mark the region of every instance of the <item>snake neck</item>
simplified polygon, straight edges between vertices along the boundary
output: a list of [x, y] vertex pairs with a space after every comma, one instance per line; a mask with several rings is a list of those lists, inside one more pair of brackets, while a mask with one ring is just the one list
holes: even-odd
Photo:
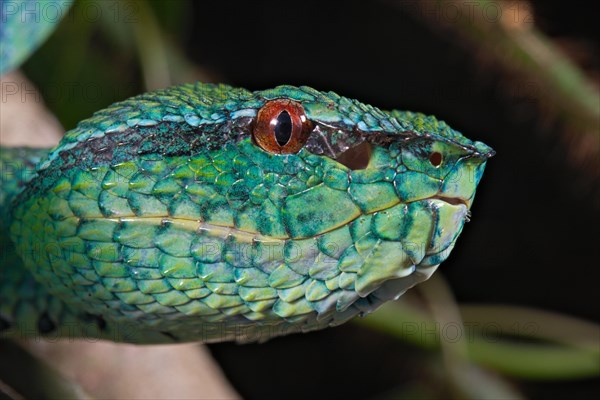
[[47, 155], [49, 149], [18, 147], [12, 148], [0, 147], [0, 234], [3, 238], [7, 233], [11, 218], [10, 217], [12, 208], [11, 204], [14, 199], [23, 189], [30, 180], [36, 176], [35, 167], [40, 160]]
[[[21, 148], [10, 148], [0, 147], [0, 338], [8, 330], [16, 326], [18, 314], [27, 315], [34, 313], [42, 315], [48, 306], [49, 295], [34, 279], [30, 272], [26, 270], [9, 237], [9, 228], [11, 221], [11, 213], [13, 200], [23, 189], [32, 178], [36, 176], [35, 166], [39, 160], [47, 154], [47, 149]], [[38, 326], [32, 328], [37, 331]]]

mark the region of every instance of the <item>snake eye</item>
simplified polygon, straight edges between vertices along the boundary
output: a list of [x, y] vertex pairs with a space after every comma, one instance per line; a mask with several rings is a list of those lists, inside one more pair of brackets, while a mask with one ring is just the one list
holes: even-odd
[[301, 104], [290, 100], [279, 99], [267, 102], [259, 111], [252, 132], [254, 140], [262, 149], [268, 152], [278, 154], [284, 154], [297, 153], [303, 146], [306, 142], [312, 130], [313, 125], [307, 118]]
[[434, 152], [430, 154], [429, 159], [430, 163], [436, 168], [440, 166], [442, 162], [442, 154], [438, 152]]

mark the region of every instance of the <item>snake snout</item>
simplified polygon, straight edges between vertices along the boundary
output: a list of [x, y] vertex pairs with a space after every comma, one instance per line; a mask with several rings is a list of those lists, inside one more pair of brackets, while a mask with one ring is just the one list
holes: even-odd
[[445, 177], [440, 192], [437, 197], [451, 204], [465, 204], [469, 210], [474, 198], [475, 192], [486, 165], [485, 159], [477, 158], [467, 158], [459, 161], [451, 171]]

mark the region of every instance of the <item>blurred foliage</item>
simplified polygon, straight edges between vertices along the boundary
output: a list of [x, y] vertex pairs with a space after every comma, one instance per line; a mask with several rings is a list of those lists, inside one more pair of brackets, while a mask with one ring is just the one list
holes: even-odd
[[[428, 350], [431, 356], [411, 358], [423, 378], [384, 393], [381, 398], [441, 398], [448, 396], [463, 398], [523, 398], [517, 382], [568, 380], [600, 377], [599, 325], [575, 318], [519, 306], [459, 305], [442, 277], [438, 276], [407, 295], [402, 301], [387, 305], [369, 317], [359, 321], [360, 325]], [[48, 106], [68, 130], [91, 113], [112, 103], [151, 89], [192, 80], [223, 81], [222, 72], [200, 64], [202, 46], [193, 43], [209, 39], [193, 37], [194, 25], [203, 22], [193, 17], [197, 12], [191, 2], [78, 0], [57, 31], [24, 67], [27, 76], [37, 84]], [[595, 185], [598, 174], [598, 92], [575, 63], [570, 60], [534, 25], [484, 24], [478, 19], [471, 19], [469, 24], [442, 26], [442, 33], [450, 31], [466, 43], [475, 58], [482, 57], [520, 79], [525, 76], [543, 90], [532, 94], [542, 98], [544, 107], [551, 109], [550, 114], [561, 120], [568, 134], [588, 139], [575, 139], [585, 151], [583, 171], [593, 176]], [[414, 11], [414, 2], [390, 1], [393, 5]], [[445, 329], [457, 329], [461, 337], [449, 336]], [[425, 24], [436, 25], [421, 12]], [[273, 34], [260, 26], [259, 35]], [[0, 370], [0, 383], [8, 376]], [[250, 72], [253, 66], [245, 58], [239, 63], [248, 63]], [[480, 1], [479, 5], [496, 4], [489, 1]], [[524, 7], [530, 7], [530, 3], [518, 2]], [[223, 27], [227, 29], [227, 19], [223, 18]], [[10, 352], [4, 352], [2, 357], [10, 357]], [[504, 2], [503, 7], [516, 5]]]
[[452, 298], [440, 298], [440, 286], [444, 286], [442, 276], [436, 276], [414, 290], [428, 293], [429, 308], [455, 306], [457, 311], [452, 318], [448, 318], [449, 311], [435, 313], [428, 310], [411, 296], [404, 301], [387, 304], [375, 313], [357, 322], [431, 350], [438, 350], [447, 346], [464, 346], [458, 357], [514, 377], [545, 380], [597, 377], [600, 367], [600, 349], [598, 345], [599, 328], [596, 324], [554, 313], [513, 306], [484, 305], [458, 306]]
[[190, 4], [182, 1], [172, 3], [157, 1], [111, 1], [77, 0], [58, 29], [23, 68], [29, 78], [37, 84], [48, 107], [55, 114], [66, 129], [71, 129], [79, 121], [114, 102], [130, 97], [145, 91], [175, 84], [197, 80], [209, 81], [210, 77], [192, 64], [183, 56], [180, 45], [186, 32], [186, 24], [192, 23], [185, 16]]
[[[420, 2], [417, 8], [415, 3], [389, 0], [393, 4], [408, 11], [443, 34], [448, 33], [467, 43], [472, 52], [510, 75], [510, 81], [525, 83], [521, 90], [522, 94], [533, 98], [540, 103], [540, 112], [546, 118], [558, 120], [561, 124], [571, 162], [592, 182], [597, 182], [600, 176], [600, 95], [598, 86], [586, 74], [561, 48], [539, 30], [535, 23], [531, 4], [527, 1], [511, 0], [500, 1], [490, 0], [480, 0], [469, 2], [458, 0], [429, 0]], [[470, 12], [471, 18], [438, 18], [435, 11], [444, 13]], [[600, 203], [600, 192], [594, 184], [588, 186], [592, 195], [596, 196], [596, 201]]]

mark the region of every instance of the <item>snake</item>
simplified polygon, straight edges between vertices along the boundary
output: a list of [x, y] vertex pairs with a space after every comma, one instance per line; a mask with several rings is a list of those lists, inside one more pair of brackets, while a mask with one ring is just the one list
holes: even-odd
[[[388, 301], [397, 299], [413, 286], [428, 279], [451, 252], [467, 220], [485, 165], [495, 151], [484, 143], [470, 140], [435, 117], [408, 111], [386, 111], [333, 93], [286, 85], [254, 92], [226, 85], [195, 82], [143, 94], [114, 104], [77, 124], [53, 149], [0, 147], [0, 338], [51, 338], [101, 340], [142, 344], [185, 342], [262, 342], [277, 336], [340, 325], [354, 317], [369, 314]], [[0, 7], [0, 74], [14, 69], [42, 43], [67, 11], [72, 2], [18, 0]]]
[[495, 152], [484, 143], [470, 140], [434, 117], [407, 111], [384, 111], [351, 99], [306, 87], [282, 86], [254, 92], [225, 85], [195, 82], [140, 95], [102, 109], [67, 133], [54, 149], [2, 148], [0, 155], [3, 262], [0, 268], [0, 337], [78, 337], [137, 343], [264, 341], [276, 336], [339, 325], [356, 316], [368, 314], [430, 276], [449, 255], [470, 214], [470, 208], [487, 160]]

